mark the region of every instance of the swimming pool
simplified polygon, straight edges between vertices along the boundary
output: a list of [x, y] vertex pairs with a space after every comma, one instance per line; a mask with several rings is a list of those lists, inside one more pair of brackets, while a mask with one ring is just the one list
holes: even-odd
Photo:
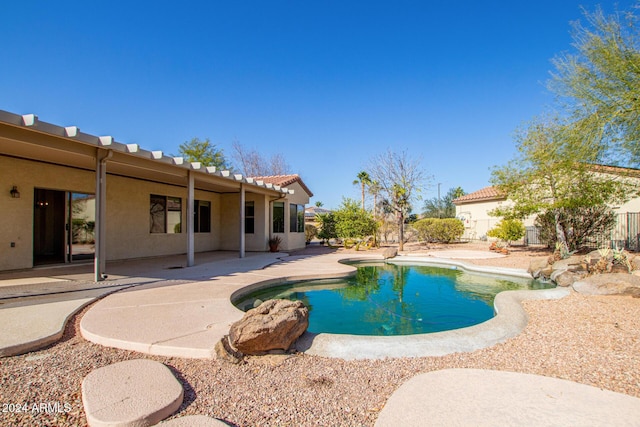
[[545, 289], [553, 286], [537, 281], [513, 277], [503, 277], [469, 272], [454, 266], [412, 265], [378, 262], [354, 263], [357, 268], [355, 276], [346, 279], [318, 280], [292, 283], [256, 291], [233, 302], [237, 307], [245, 311], [268, 299], [281, 298], [302, 301], [310, 309], [309, 331], [316, 333], [363, 335], [408, 335], [429, 333], [464, 328], [484, 322], [494, 316], [493, 302], [496, 294], [506, 290]]

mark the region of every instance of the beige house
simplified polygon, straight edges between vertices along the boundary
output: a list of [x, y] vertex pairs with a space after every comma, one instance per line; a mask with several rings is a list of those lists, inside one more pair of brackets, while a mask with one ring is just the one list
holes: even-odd
[[304, 208], [312, 194], [298, 175], [253, 178], [165, 155], [159, 151], [147, 151], [137, 145], [116, 142], [113, 137], [89, 135], [72, 126], [65, 127], [43, 122], [33, 115], [18, 115], [0, 110], [0, 179], [4, 193], [0, 195], [0, 246], [0, 271], [31, 268], [43, 264], [70, 263], [89, 258], [94, 258], [96, 281], [104, 276], [106, 261], [180, 254], [186, 254], [188, 267], [194, 264], [194, 252], [223, 250], [236, 251], [242, 258], [246, 251], [268, 251], [268, 238], [276, 234], [282, 238], [281, 250], [304, 248]]
[[[465, 228], [463, 239], [478, 240], [486, 240], [488, 231], [499, 222], [501, 218], [488, 215], [491, 211], [506, 204], [511, 203], [504, 194], [500, 193], [497, 188], [489, 186], [456, 199], [453, 202], [456, 207], [456, 217], [463, 221]], [[593, 167], [594, 173], [600, 173], [613, 174], [633, 181], [636, 185], [640, 185], [640, 170], [636, 169], [597, 165]], [[618, 206], [611, 206], [616, 214], [630, 214], [640, 212], [640, 196]], [[535, 216], [524, 219], [524, 225], [529, 228], [534, 226]], [[612, 236], [612, 240], [625, 240], [617, 236]]]

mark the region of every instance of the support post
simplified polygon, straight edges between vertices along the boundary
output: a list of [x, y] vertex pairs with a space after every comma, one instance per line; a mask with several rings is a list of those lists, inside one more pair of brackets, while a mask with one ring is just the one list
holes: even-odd
[[95, 210], [96, 214], [95, 237], [94, 272], [94, 279], [96, 282], [104, 280], [106, 267], [106, 166], [107, 160], [113, 155], [111, 150], [98, 149], [96, 155], [96, 167]]
[[187, 267], [191, 267], [195, 264], [194, 251], [194, 222], [195, 218], [194, 203], [194, 174], [190, 169], [188, 172], [188, 184], [187, 207]]
[[239, 234], [240, 232], [239, 241], [239, 257], [244, 259], [245, 255], [245, 189], [244, 184], [240, 183], [240, 221]]

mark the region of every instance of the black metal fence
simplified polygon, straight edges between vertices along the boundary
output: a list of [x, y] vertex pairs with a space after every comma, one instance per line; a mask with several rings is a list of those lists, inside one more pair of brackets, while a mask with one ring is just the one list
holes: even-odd
[[[596, 237], [588, 243], [587, 247], [598, 248], [604, 247], [617, 248], [623, 248], [633, 251], [640, 251], [640, 212], [634, 212], [632, 213], [625, 213], [617, 214], [615, 228], [605, 235]], [[538, 227], [530, 226], [526, 228], [526, 233], [524, 240], [524, 245], [540, 245], [544, 244], [540, 240]]]

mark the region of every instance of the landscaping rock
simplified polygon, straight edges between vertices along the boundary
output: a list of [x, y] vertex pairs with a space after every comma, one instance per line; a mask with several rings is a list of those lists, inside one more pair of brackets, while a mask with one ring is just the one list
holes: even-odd
[[234, 364], [240, 364], [243, 360], [243, 355], [232, 348], [230, 344], [228, 335], [225, 335], [214, 347], [215, 352], [218, 359]]
[[176, 379], [170, 370], [163, 364], [155, 361], [143, 359], [135, 359], [121, 362], [99, 368], [88, 374], [82, 382], [82, 398], [88, 425], [93, 427], [98, 426], [149, 426], [154, 425], [171, 415], [178, 410], [183, 400], [183, 387]]
[[573, 255], [568, 258], [557, 261], [553, 265], [553, 270], [567, 270], [574, 271], [581, 268], [581, 264], [584, 257], [583, 256]]
[[288, 350], [297, 339], [306, 331], [309, 321], [309, 311], [301, 301], [278, 300], [268, 300], [256, 308], [248, 311], [241, 320], [232, 325], [229, 334], [229, 342], [233, 349], [245, 354], [256, 355], [263, 354], [272, 350]]
[[397, 255], [397, 248], [387, 248], [382, 252], [383, 259], [387, 259], [396, 257]]
[[640, 256], [636, 256], [631, 259], [630, 261], [632, 266], [632, 270], [637, 271], [635, 270], [640, 270]]
[[614, 273], [610, 274], [604, 274], [589, 276], [573, 283], [573, 289], [582, 294], [591, 295], [627, 295], [640, 296], [640, 277], [638, 276], [626, 273]]
[[549, 268], [548, 257], [538, 257], [540, 258], [535, 258], [530, 261], [529, 267], [527, 271], [531, 274], [533, 278], [537, 278], [541, 276], [543, 270]]
[[571, 286], [575, 282], [585, 277], [587, 273], [581, 272], [574, 272], [566, 270], [555, 276], [554, 280], [557, 286], [563, 287], [567, 287]]

